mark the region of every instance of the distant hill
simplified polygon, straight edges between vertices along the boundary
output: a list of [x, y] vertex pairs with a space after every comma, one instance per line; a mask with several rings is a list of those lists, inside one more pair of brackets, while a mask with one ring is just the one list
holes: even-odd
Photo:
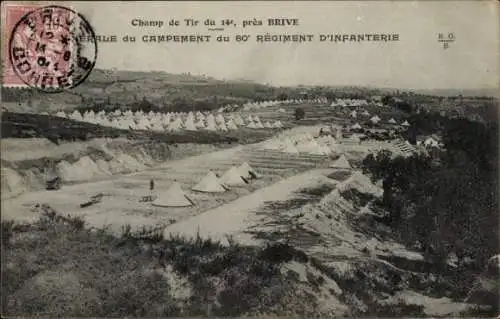
[[89, 77], [79, 86], [71, 90], [60, 93], [48, 94], [29, 88], [14, 88], [2, 87], [2, 106], [13, 111], [34, 112], [53, 112], [59, 110], [69, 110], [83, 106], [90, 106], [97, 104], [110, 107], [127, 106], [147, 99], [147, 101], [161, 107], [167, 107], [181, 103], [187, 104], [197, 101], [209, 102], [207, 107], [218, 107], [229, 104], [251, 100], [272, 99], [278, 94], [277, 89], [264, 85], [250, 82], [218, 80], [207, 76], [196, 76], [189, 74], [172, 74], [164, 72], [153, 72], [121, 71], [94, 69]]
[[414, 92], [418, 94], [422, 94], [438, 96], [456, 96], [460, 95], [470, 97], [499, 97], [499, 89], [490, 88], [492, 89], [445, 89], [423, 90], [414, 90]]

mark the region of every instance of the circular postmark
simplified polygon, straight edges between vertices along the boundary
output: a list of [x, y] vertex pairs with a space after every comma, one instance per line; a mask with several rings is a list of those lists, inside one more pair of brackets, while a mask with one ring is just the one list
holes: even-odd
[[70, 9], [60, 6], [46, 6], [28, 13], [17, 22], [13, 29], [9, 44], [9, 58], [15, 72], [23, 82], [29, 86], [49, 93], [58, 92], [76, 87], [86, 79], [95, 66], [97, 54], [97, 43], [94, 31], [86, 19], [78, 13]]

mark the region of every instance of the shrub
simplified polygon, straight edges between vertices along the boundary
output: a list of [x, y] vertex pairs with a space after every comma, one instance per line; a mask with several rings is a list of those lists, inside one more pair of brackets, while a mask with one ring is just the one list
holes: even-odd
[[300, 120], [304, 118], [305, 116], [305, 110], [302, 108], [296, 108], [294, 114], [296, 120]]

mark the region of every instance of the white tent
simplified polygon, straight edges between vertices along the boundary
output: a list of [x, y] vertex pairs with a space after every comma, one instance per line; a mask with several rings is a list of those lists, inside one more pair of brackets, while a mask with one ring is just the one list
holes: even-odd
[[195, 125], [193, 117], [189, 117], [189, 115], [184, 124], [186, 129], [186, 130], [191, 131], [197, 131], [196, 125]]
[[178, 131], [182, 130], [183, 126], [183, 123], [181, 117], [179, 117], [176, 119], [167, 126], [167, 130], [170, 131]]
[[361, 129], [362, 127], [357, 123], [356, 123], [350, 127], [352, 128], [350, 129]]
[[217, 127], [214, 120], [210, 121], [207, 118], [207, 121], [205, 129], [211, 131], [216, 131], [217, 129]]
[[410, 125], [406, 119], [401, 125], [404, 126], [410, 126]]
[[220, 179], [220, 181], [223, 185], [232, 186], [245, 186], [247, 183], [241, 175], [239, 169], [233, 166], [229, 170], [224, 173]]
[[267, 121], [263, 124], [264, 128], [272, 128], [273, 127], [269, 121]]
[[220, 122], [218, 125], [218, 129], [225, 132], [229, 130], [228, 129], [224, 122]]
[[261, 129], [265, 127], [263, 125], [260, 121], [256, 121], [255, 124], [255, 128]]
[[69, 117], [74, 120], [78, 121], [82, 121], [83, 119], [83, 118], [79, 111], [77, 110], [75, 110]]
[[203, 119], [199, 119], [195, 124], [195, 126], [198, 130], [198, 128], [202, 129], [205, 128], [204, 120]]
[[212, 193], [221, 193], [226, 191], [226, 190], [221, 184], [215, 174], [211, 171], [209, 171], [201, 181], [192, 188], [192, 190], [201, 192]]
[[279, 121], [275, 121], [273, 125], [273, 127], [278, 128], [282, 128], [283, 126], [281, 122], [282, 121], [277, 120]]
[[373, 123], [376, 124], [380, 121], [380, 118], [376, 115], [374, 116], [369, 120]]
[[235, 123], [234, 123], [232, 119], [229, 119], [226, 125], [229, 130], [237, 130], [238, 128]]
[[60, 111], [56, 113], [56, 116], [64, 118], [68, 118], [68, 116], [64, 111]]
[[239, 114], [235, 116], [234, 119], [235, 124], [240, 126], [245, 125], [245, 123]]
[[101, 121], [100, 119], [98, 123], [99, 125], [108, 127], [112, 126], [110, 121], [106, 118], [105, 117], [101, 119]]
[[151, 124], [147, 118], [143, 117], [137, 121], [136, 129], [141, 130], [146, 130], [150, 129], [151, 125]]
[[151, 130], [158, 132], [164, 132], [164, 128], [162, 124], [157, 122], [153, 122], [151, 125]]
[[168, 126], [170, 124], [171, 120], [171, 115], [169, 114], [167, 114], [162, 116], [161, 121], [164, 126]]
[[394, 118], [392, 118], [388, 120], [388, 123], [392, 124], [396, 124], [396, 120], [395, 122]]
[[342, 154], [335, 162], [330, 165], [331, 168], [351, 169], [351, 166], [345, 156], [345, 155]]
[[208, 114], [205, 118], [205, 119], [207, 123], [207, 126], [209, 122], [214, 122], [215, 124], [216, 120], [215, 122], [215, 118], [213, 114]]
[[247, 128], [251, 128], [253, 129], [257, 128], [255, 123], [253, 121], [249, 121], [247, 125]]
[[369, 112], [365, 110], [362, 114], [364, 116], [370, 116], [370, 113]]
[[183, 207], [192, 206], [193, 204], [186, 196], [180, 185], [175, 181], [170, 188], [164, 193], [158, 195], [156, 199], [151, 204], [155, 206], [168, 207]]
[[225, 121], [224, 117], [220, 114], [218, 114], [215, 118], [216, 123], [220, 124], [221, 123], [225, 123]]
[[238, 169], [242, 177], [246, 179], [257, 178], [258, 176], [254, 169], [246, 162], [243, 163], [243, 164], [238, 167]]

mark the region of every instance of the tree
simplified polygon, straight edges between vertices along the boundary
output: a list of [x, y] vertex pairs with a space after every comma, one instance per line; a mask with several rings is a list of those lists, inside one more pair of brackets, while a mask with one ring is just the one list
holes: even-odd
[[279, 94], [277, 98], [278, 100], [283, 101], [287, 100], [288, 98], [287, 94], [283, 92]]
[[300, 120], [304, 118], [305, 117], [305, 113], [304, 109], [300, 108], [296, 108], [294, 113], [295, 117], [296, 120]]

